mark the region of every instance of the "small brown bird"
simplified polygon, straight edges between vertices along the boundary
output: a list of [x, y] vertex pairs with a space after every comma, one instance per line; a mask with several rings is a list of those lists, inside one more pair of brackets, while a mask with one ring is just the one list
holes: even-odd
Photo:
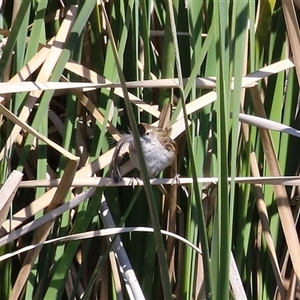
[[[153, 178], [156, 176], [167, 167], [173, 164], [178, 151], [176, 142], [172, 140], [170, 136], [171, 130], [170, 128], [164, 130], [145, 123], [141, 123], [136, 126], [140, 135], [140, 139], [148, 174], [149, 178]], [[132, 134], [123, 134], [121, 138], [118, 142], [112, 159], [112, 177], [116, 183], [122, 180], [122, 176], [119, 169], [118, 160], [120, 152], [123, 147], [128, 146], [129, 152], [130, 160], [134, 167], [140, 170], [137, 151]]]

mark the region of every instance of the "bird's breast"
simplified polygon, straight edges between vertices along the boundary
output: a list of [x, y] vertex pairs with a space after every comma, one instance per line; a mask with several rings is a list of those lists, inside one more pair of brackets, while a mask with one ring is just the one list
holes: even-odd
[[[148, 175], [151, 178], [155, 177], [159, 173], [167, 167], [172, 164], [175, 158], [175, 153], [166, 149], [159, 141], [155, 140], [151, 141], [147, 140], [142, 140], [141, 138], [141, 143], [145, 161], [147, 167]], [[132, 164], [138, 169], [140, 170], [139, 164], [138, 157], [135, 145], [132, 143], [129, 147], [129, 153]]]

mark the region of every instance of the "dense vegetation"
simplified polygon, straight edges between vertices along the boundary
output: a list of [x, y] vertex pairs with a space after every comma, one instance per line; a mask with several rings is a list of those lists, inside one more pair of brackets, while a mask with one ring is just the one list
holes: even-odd
[[[1, 133], [0, 137], [1, 181], [4, 185], [0, 193], [0, 219], [2, 226], [0, 238], [0, 299], [124, 299], [212, 299], [299, 299], [300, 265], [298, 180], [300, 123], [299, 112], [300, 45], [299, 18], [299, 1], [249, 0], [139, 0], [25, 1], [2, 1], [0, 24], [1, 44], [0, 75], [2, 81], [0, 92]], [[174, 173], [169, 167], [158, 179], [148, 180], [141, 152], [142, 180], [132, 179], [135, 173], [125, 154], [121, 169], [125, 176], [123, 182], [116, 184], [111, 180], [110, 164], [116, 143], [129, 128], [138, 144], [136, 125], [140, 121], [165, 127], [172, 126], [172, 136], [178, 144], [177, 172], [180, 176], [180, 184], [172, 180]]]

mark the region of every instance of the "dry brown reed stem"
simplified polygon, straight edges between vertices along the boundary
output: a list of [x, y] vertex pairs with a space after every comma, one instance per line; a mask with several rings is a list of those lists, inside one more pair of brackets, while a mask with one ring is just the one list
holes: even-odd
[[[66, 41], [73, 25], [75, 21], [78, 7], [73, 5], [69, 9], [55, 38], [50, 48], [48, 55], [45, 60], [37, 77], [36, 82], [47, 82], [50, 78], [52, 74], [54, 68], [63, 50]], [[19, 119], [23, 122], [26, 122], [29, 117], [32, 110], [35, 104], [43, 93], [43, 91], [34, 91], [29, 94], [26, 102], [21, 111], [19, 115]], [[8, 139], [6, 144], [2, 150], [0, 154], [0, 159], [3, 159], [5, 153], [9, 150], [16, 139], [21, 129], [19, 126], [15, 125]], [[47, 55], [47, 50], [43, 51], [43, 55]], [[39, 61], [43, 61], [44, 57]], [[35, 60], [35, 58], [32, 59]]]
[[[46, 212], [52, 211], [54, 209], [64, 203], [66, 197], [69, 192], [72, 181], [75, 175], [79, 160], [79, 158], [69, 161], [66, 167], [61, 183], [57, 189], [53, 198], [49, 205], [46, 209]], [[11, 300], [18, 299], [22, 291], [27, 280], [34, 262], [41, 251], [42, 247], [38, 247], [28, 252], [25, 258], [21, 269], [18, 275], [12, 290], [10, 297]], [[46, 240], [49, 234], [53, 224], [54, 220], [52, 220], [40, 226], [38, 230], [34, 234], [32, 242], [33, 244], [37, 244], [42, 242]]]
[[[266, 205], [264, 199], [262, 188], [262, 184], [256, 183], [252, 185], [254, 193], [256, 199], [256, 203], [264, 237], [266, 242], [270, 259], [274, 274], [277, 284], [279, 291], [284, 300], [285, 294], [285, 290], [283, 285], [283, 281], [281, 275], [275, 247], [272, 236], [270, 228], [269, 219]], [[259, 178], [260, 174], [256, 157], [254, 150], [250, 154], [250, 161], [251, 175]], [[250, 143], [249, 130], [249, 124], [242, 123], [241, 127], [245, 143]]]
[[9, 176], [7, 180], [5, 182], [0, 191], [0, 227], [6, 219], [14, 197], [20, 183], [22, 179], [23, 175], [21, 172], [14, 170]]
[[[284, 186], [278, 185], [274, 185], [273, 188], [276, 202], [281, 223], [284, 234], [294, 270], [298, 278], [300, 278], [300, 246], [298, 237], [296, 229], [287, 194]], [[269, 130], [264, 129], [260, 128], [261, 139], [269, 171], [272, 176], [281, 176], [281, 173], [276, 155], [274, 149], [272, 139]], [[257, 116], [264, 118], [266, 118], [266, 116], [263, 105], [261, 100], [259, 91], [257, 87], [250, 89], [250, 92], [252, 97], [254, 109]]]

